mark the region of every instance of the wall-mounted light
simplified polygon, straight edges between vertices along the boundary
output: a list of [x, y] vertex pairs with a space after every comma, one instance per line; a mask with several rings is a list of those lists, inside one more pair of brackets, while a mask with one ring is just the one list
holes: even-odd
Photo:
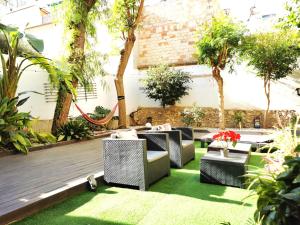
[[296, 88], [297, 95], [300, 96], [300, 88]]

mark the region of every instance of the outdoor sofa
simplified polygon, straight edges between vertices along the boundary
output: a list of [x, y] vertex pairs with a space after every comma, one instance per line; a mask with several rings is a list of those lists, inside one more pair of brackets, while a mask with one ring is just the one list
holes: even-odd
[[165, 176], [169, 176], [170, 174], [169, 140], [169, 134], [153, 133], [139, 133], [136, 138], [125, 138], [127, 139], [109, 138], [103, 139], [104, 159], [104, 180], [110, 184], [116, 184], [130, 186], [136, 186], [141, 190], [147, 190], [150, 184], [151, 184]]
[[181, 168], [187, 163], [190, 161], [195, 159], [194, 133], [194, 129], [190, 127], [174, 127], [176, 128], [163, 129], [159, 130], [155, 130], [155, 128], [147, 132], [152, 133], [167, 133], [169, 136], [170, 156], [171, 166], [174, 167]]

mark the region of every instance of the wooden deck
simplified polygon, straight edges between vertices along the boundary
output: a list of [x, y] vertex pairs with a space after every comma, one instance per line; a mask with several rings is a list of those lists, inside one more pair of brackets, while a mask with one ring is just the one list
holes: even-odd
[[86, 181], [86, 177], [92, 173], [98, 178], [103, 176], [103, 160], [101, 139], [96, 139], [88, 141], [32, 152], [27, 155], [12, 155], [0, 158], [0, 224], [6, 224], [14, 220], [20, 219], [62, 200], [67, 197], [76, 194], [85, 189]]

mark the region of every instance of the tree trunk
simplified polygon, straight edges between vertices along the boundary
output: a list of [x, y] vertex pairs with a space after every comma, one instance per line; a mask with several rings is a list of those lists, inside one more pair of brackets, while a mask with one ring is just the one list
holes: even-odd
[[223, 79], [220, 74], [220, 69], [218, 67], [214, 67], [212, 71], [212, 74], [218, 85], [219, 99], [219, 128], [222, 130], [226, 129], [225, 128], [225, 117], [224, 102], [224, 98], [223, 83]]
[[[136, 17], [133, 25], [128, 29], [127, 33], [127, 37], [125, 42], [124, 49], [121, 50], [120, 55], [121, 55], [118, 70], [116, 75], [115, 84], [117, 95], [118, 100], [119, 122], [119, 127], [122, 128], [127, 128], [126, 109], [125, 94], [123, 80], [124, 74], [135, 42], [136, 38], [134, 33], [136, 29], [140, 22], [144, 5], [144, 0], [141, 0], [140, 3]], [[125, 3], [127, 10], [127, 19], [129, 19], [131, 15], [130, 6]], [[128, 21], [131, 23], [134, 21]]]
[[125, 95], [124, 90], [123, 79], [122, 77], [118, 79], [115, 79], [115, 85], [118, 98], [118, 104], [119, 118], [119, 122], [118, 126], [121, 128], [125, 128], [127, 127], [126, 118], [126, 108]]
[[[67, 122], [71, 104], [72, 102], [73, 95], [67, 91], [65, 87], [62, 85], [60, 85], [58, 93], [55, 111], [51, 130], [52, 134], [56, 135], [59, 128], [65, 124]], [[77, 88], [78, 83], [75, 79], [73, 82], [73, 87], [76, 88]]]
[[[96, 0], [85, 0], [85, 7], [87, 7], [85, 11], [87, 15], [82, 15], [82, 22], [75, 24], [69, 24], [70, 32], [73, 32], [75, 38], [69, 43], [71, 50], [69, 58], [68, 56], [68, 61], [71, 67], [70, 72], [73, 76], [72, 83], [74, 89], [76, 89], [78, 85], [78, 81], [76, 75], [81, 73], [83, 68], [84, 62], [84, 53], [86, 37], [86, 25], [84, 21], [88, 15], [89, 12], [96, 2]], [[72, 94], [68, 92], [65, 88], [63, 83], [61, 83], [59, 88], [56, 106], [51, 130], [53, 134], [57, 134], [58, 129], [67, 122], [71, 104], [72, 102]], [[81, 5], [77, 7], [82, 7]]]
[[130, 30], [128, 33], [128, 36], [126, 40], [124, 49], [122, 50], [121, 51], [121, 55], [118, 69], [115, 81], [115, 85], [117, 93], [118, 102], [119, 118], [119, 127], [122, 128], [127, 128], [126, 111], [125, 92], [124, 90], [123, 77], [130, 57], [132, 50], [134, 46], [135, 40], [134, 30]]
[[264, 89], [267, 100], [267, 108], [264, 115], [264, 119], [263, 124], [264, 128], [267, 128], [268, 122], [268, 116], [270, 105], [270, 86], [271, 82], [269, 78], [269, 76], [266, 76], [268, 77], [264, 79]]

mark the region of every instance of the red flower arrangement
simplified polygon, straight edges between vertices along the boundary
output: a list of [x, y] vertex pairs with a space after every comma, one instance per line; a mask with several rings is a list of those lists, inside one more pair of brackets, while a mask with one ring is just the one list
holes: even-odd
[[228, 130], [230, 131], [222, 131], [214, 135], [213, 138], [215, 140], [221, 141], [225, 141], [226, 143], [231, 142], [234, 147], [239, 139], [240, 141], [240, 134], [233, 132], [235, 131]]

